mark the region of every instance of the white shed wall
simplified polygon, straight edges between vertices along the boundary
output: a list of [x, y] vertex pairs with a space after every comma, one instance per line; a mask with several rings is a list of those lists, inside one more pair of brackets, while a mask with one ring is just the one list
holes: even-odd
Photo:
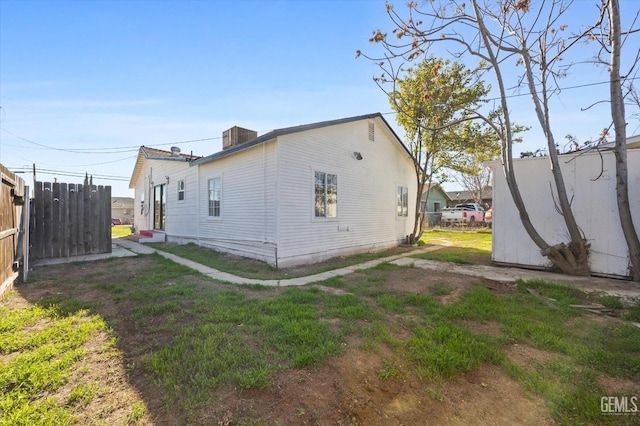
[[[380, 250], [400, 244], [413, 228], [412, 214], [415, 204], [416, 183], [412, 163], [407, 153], [390, 134], [380, 120], [375, 120], [375, 142], [368, 139], [368, 120], [354, 122], [286, 135], [278, 138], [277, 177], [279, 191], [278, 206], [278, 266], [285, 266], [309, 262], [316, 262], [340, 255]], [[316, 171], [337, 175], [338, 198], [338, 212], [336, 218], [314, 218], [314, 175]], [[396, 202], [397, 186], [409, 187], [409, 216], [399, 218], [396, 213]], [[364, 159], [358, 161], [354, 157], [354, 152], [360, 152]]]
[[[615, 191], [615, 166], [613, 152], [602, 152], [602, 158], [598, 153], [561, 155], [561, 166], [577, 222], [591, 245], [590, 267], [593, 273], [605, 275], [627, 276], [629, 263], [626, 245], [620, 226]], [[494, 200], [493, 261], [537, 267], [547, 267], [552, 265], [541, 254], [524, 229], [506, 184], [503, 172], [498, 166], [494, 174]], [[563, 218], [557, 213], [551, 193], [552, 177], [548, 158], [514, 159], [514, 168], [522, 194], [533, 224], [550, 244], [569, 241]], [[629, 193], [632, 212], [636, 227], [640, 227], [640, 150], [630, 148], [628, 152], [629, 170]]]

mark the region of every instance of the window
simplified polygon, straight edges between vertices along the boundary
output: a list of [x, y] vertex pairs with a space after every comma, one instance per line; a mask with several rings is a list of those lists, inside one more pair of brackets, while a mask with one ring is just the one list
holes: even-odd
[[180, 180], [177, 182], [178, 194], [178, 201], [184, 201], [185, 199], [185, 182], [184, 180]]
[[322, 172], [315, 172], [315, 217], [337, 217], [337, 175], [330, 174]]
[[216, 177], [208, 180], [208, 215], [214, 217], [220, 217], [221, 185], [221, 181], [220, 177]]
[[402, 217], [408, 217], [408, 187], [397, 187], [397, 216]]
[[441, 210], [441, 203], [439, 202], [434, 202], [434, 212], [440, 212]]

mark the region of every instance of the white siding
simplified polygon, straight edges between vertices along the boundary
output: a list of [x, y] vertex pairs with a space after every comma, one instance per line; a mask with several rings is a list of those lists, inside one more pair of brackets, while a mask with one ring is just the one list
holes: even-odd
[[[628, 255], [625, 241], [620, 226], [615, 191], [615, 166], [613, 152], [602, 152], [602, 157], [597, 153], [577, 155], [562, 155], [561, 166], [577, 222], [591, 245], [590, 267], [593, 272], [598, 274], [620, 276], [628, 276]], [[541, 267], [550, 265], [530, 239], [523, 227], [507, 187], [502, 170], [498, 168], [494, 174], [494, 200], [493, 259], [498, 262]], [[569, 241], [562, 217], [556, 211], [549, 184], [552, 180], [548, 158], [514, 159], [515, 170], [525, 204], [535, 227], [550, 244]], [[640, 149], [628, 150], [630, 198], [633, 216], [640, 219]], [[636, 220], [635, 226], [640, 227], [640, 220]]]
[[[165, 166], [163, 169], [164, 177], [169, 177], [169, 182], [167, 185], [167, 197], [165, 231], [169, 242], [176, 237], [196, 237], [198, 233], [197, 205], [198, 201], [198, 179], [196, 167], [189, 167], [188, 163], [184, 162], [177, 162], [163, 161]], [[185, 184], [185, 200], [178, 200], [178, 180], [184, 180]]]
[[[153, 230], [154, 219], [153, 200], [153, 189], [155, 185], [165, 184], [169, 177], [169, 182], [166, 187], [167, 191], [165, 230], [167, 236], [197, 236], [197, 169], [189, 167], [188, 163], [184, 161], [166, 160], [143, 160], [143, 166], [135, 184], [134, 213], [134, 225], [139, 230]], [[185, 201], [177, 201], [177, 183], [180, 179], [185, 180]], [[141, 209], [141, 195], [143, 191], [146, 206], [144, 210]]]
[[[255, 258], [274, 264], [276, 243], [275, 234], [275, 193], [276, 189], [275, 174], [275, 142], [268, 142], [215, 161], [194, 167], [198, 169], [200, 197], [199, 214], [199, 237], [197, 242], [203, 245], [249, 257]], [[208, 209], [208, 180], [217, 177], [221, 177], [221, 217], [210, 217]]]
[[[278, 202], [279, 222], [278, 252], [279, 266], [321, 261], [327, 258], [359, 252], [375, 251], [397, 245], [411, 232], [413, 226], [412, 213], [407, 217], [398, 218], [396, 214], [397, 185], [409, 187], [409, 212], [414, 211], [416, 186], [414, 172], [408, 154], [388, 132], [380, 120], [375, 119], [375, 141], [369, 141], [369, 121], [365, 120], [286, 135], [278, 139], [278, 174], [279, 196]], [[314, 174], [316, 170], [337, 175], [338, 187], [338, 213], [336, 218], [314, 218]], [[362, 160], [355, 160], [354, 152], [362, 153]]]

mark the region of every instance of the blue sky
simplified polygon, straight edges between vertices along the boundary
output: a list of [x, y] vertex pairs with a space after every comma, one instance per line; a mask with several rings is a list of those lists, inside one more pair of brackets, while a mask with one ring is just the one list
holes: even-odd
[[[173, 144], [185, 151], [204, 156], [221, 150], [221, 132], [237, 124], [263, 133], [277, 128], [391, 110], [384, 95], [371, 80], [380, 70], [365, 58], [355, 59], [355, 50], [375, 53], [375, 48], [367, 41], [374, 29], [391, 30], [383, 0], [322, 1], [318, 0], [255, 1], [173, 0], [154, 1], [46, 0], [0, 0], [0, 162], [11, 168], [29, 167], [35, 162], [39, 180], [81, 182], [81, 178], [63, 175], [90, 172], [98, 184], [112, 185], [113, 196], [129, 196], [128, 183], [140, 144], [167, 149]], [[594, 138], [608, 122], [606, 106], [583, 112], [579, 108], [594, 102], [607, 85], [566, 91], [561, 100], [554, 105], [558, 139], [570, 132], [582, 140]], [[589, 67], [567, 82], [566, 86], [607, 81], [606, 70]], [[513, 104], [518, 123], [535, 125], [526, 97]], [[525, 135], [526, 143], [515, 152], [543, 147], [539, 132], [533, 131]], [[639, 5], [627, 0], [622, 6], [635, 13]], [[638, 133], [637, 121], [630, 120], [629, 134]], [[386, 115], [388, 122], [395, 124], [394, 115]], [[188, 143], [179, 142], [201, 139], [211, 140]], [[572, 16], [579, 24], [581, 15]], [[43, 170], [59, 171], [50, 175]], [[29, 183], [31, 174], [23, 175]]]

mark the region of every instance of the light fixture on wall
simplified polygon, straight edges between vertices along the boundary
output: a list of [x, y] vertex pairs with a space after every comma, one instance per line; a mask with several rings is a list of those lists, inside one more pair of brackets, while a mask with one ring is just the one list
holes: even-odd
[[166, 179], [166, 183], [169, 184], [169, 180], [170, 180], [169, 176], [166, 176], [165, 179]]
[[359, 152], [353, 152], [353, 157], [357, 160], [362, 160], [363, 158], [362, 154]]

